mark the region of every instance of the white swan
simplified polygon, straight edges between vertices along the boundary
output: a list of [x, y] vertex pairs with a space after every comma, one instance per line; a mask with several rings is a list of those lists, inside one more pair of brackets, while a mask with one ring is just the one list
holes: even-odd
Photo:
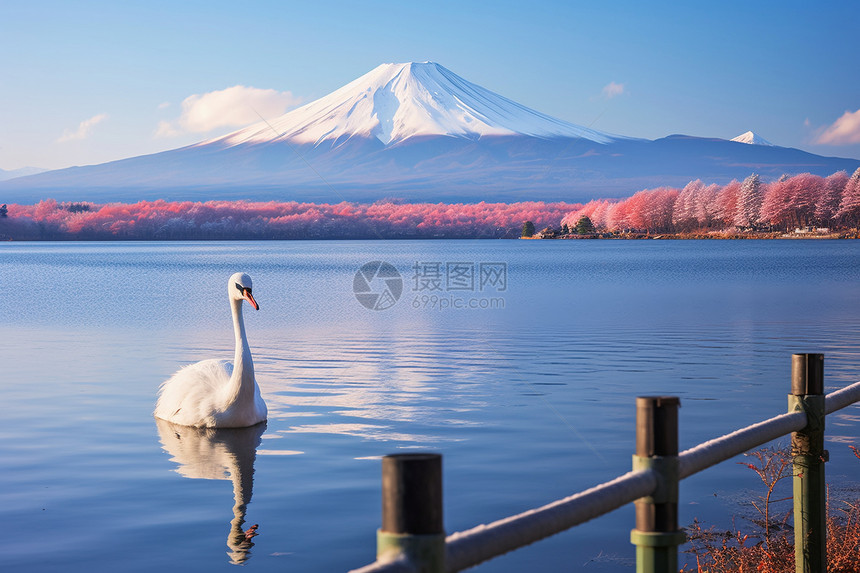
[[235, 336], [235, 357], [233, 362], [225, 360], [209, 359], [182, 368], [161, 385], [154, 415], [158, 418], [184, 426], [219, 428], [232, 428], [253, 426], [267, 419], [267, 408], [255, 379], [253, 363], [245, 331], [242, 310], [243, 301], [248, 301], [255, 309], [260, 310], [252, 294], [252, 280], [246, 273], [234, 273], [228, 281], [228, 297], [230, 302]]

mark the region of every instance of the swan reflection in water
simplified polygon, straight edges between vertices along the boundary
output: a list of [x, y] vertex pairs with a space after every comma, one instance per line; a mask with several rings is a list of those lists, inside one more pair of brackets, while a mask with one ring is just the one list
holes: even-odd
[[247, 506], [252, 496], [254, 466], [257, 450], [266, 427], [265, 422], [247, 428], [201, 428], [178, 425], [156, 418], [161, 443], [164, 449], [179, 466], [176, 471], [184, 477], [196, 479], [230, 480], [233, 486], [234, 504], [230, 531], [227, 541], [230, 560], [235, 564], [243, 564], [250, 556], [250, 549], [254, 544], [251, 540], [256, 534], [257, 524], [243, 531]]

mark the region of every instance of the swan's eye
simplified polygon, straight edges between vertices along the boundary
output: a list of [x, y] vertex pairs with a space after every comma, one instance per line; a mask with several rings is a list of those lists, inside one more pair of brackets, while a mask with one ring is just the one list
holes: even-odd
[[244, 288], [240, 283], [235, 283], [235, 287], [241, 292], [243, 292]]

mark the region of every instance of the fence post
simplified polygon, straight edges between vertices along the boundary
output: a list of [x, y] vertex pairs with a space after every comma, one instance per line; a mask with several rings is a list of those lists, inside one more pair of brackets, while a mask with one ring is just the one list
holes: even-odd
[[793, 432], [791, 446], [793, 461], [795, 560], [797, 573], [824, 573], [826, 569], [826, 500], [824, 464], [828, 456], [824, 449], [825, 399], [823, 392], [823, 354], [792, 354], [792, 384], [789, 399], [789, 412], [804, 411], [807, 415], [807, 426], [799, 432]]
[[405, 556], [420, 573], [442, 573], [445, 569], [445, 536], [443, 524], [441, 455], [426, 453], [384, 455], [382, 462], [382, 525], [377, 534], [377, 559], [382, 562]]
[[678, 528], [677, 508], [679, 475], [678, 448], [678, 410], [681, 401], [676, 397], [637, 397], [636, 438], [636, 453], [633, 457], [633, 470], [653, 469], [659, 476], [657, 488], [651, 496], [641, 498], [635, 501], [636, 527], [631, 533], [631, 542], [636, 545], [637, 573], [678, 572], [678, 546], [685, 541], [685, 533]]

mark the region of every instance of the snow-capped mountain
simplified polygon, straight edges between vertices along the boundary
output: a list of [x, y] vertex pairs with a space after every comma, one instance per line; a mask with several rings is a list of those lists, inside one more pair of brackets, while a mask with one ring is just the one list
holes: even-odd
[[860, 164], [858, 160], [823, 157], [790, 148], [767, 145], [756, 134], [744, 134], [752, 145], [739, 145], [734, 141], [674, 135], [652, 141], [611, 135], [547, 116], [470, 82], [438, 64], [426, 63], [384, 64], [326, 96], [277, 118], [268, 119], [227, 135], [182, 148], [92, 166], [68, 168], [0, 182], [0, 203], [33, 203], [47, 197], [62, 201], [131, 202], [143, 199], [197, 200], [220, 199], [283, 200], [335, 203], [343, 201], [366, 202], [395, 198], [413, 202], [459, 202], [540, 200], [577, 202], [599, 197], [623, 197], [647, 187], [682, 186], [694, 179], [723, 184], [755, 172], [765, 179], [775, 179], [786, 173], [809, 172], [825, 176], [842, 169], [852, 173]]
[[558, 137], [581, 138], [604, 144], [619, 138], [557, 119], [528, 108], [466, 80], [438, 64], [432, 62], [416, 63], [382, 64], [382, 65], [328, 95], [269, 122], [264, 121], [204, 144], [220, 142], [229, 145], [269, 142], [280, 139], [317, 145], [325, 141], [340, 142], [353, 137], [375, 138], [387, 146], [418, 136], [448, 136], [475, 140], [483, 136], [503, 136], [522, 135], [546, 138]]
[[731, 139], [731, 141], [753, 145], [774, 146], [774, 144], [757, 134], [752, 131], [748, 131], [736, 137]]

